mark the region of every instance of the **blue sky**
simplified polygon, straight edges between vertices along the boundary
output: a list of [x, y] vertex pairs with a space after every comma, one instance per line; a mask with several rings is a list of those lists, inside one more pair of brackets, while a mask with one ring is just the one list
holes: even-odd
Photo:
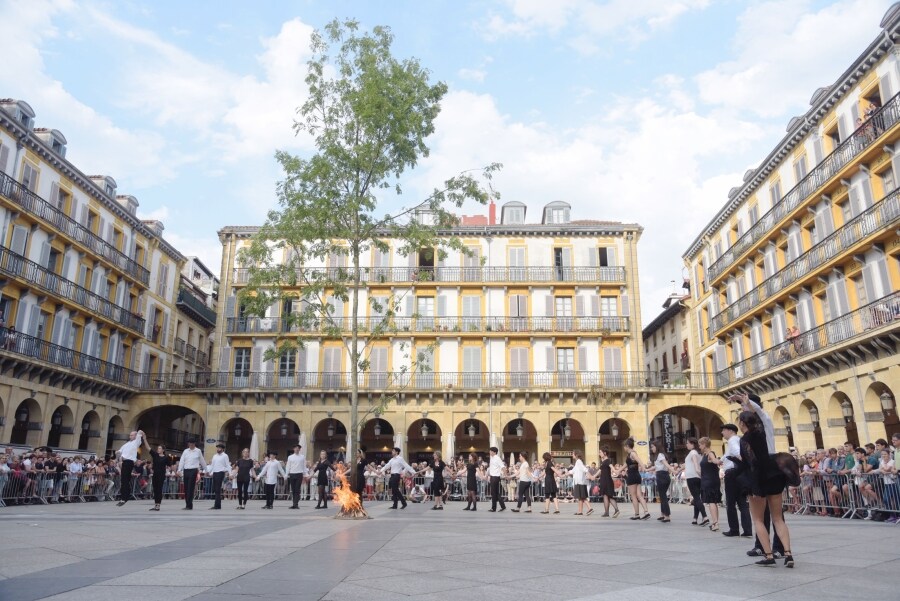
[[279, 175], [272, 156], [276, 148], [306, 154], [311, 145], [291, 131], [293, 111], [305, 98], [304, 78], [310, 32], [336, 17], [354, 17], [365, 26], [390, 25], [395, 35], [395, 55], [416, 57], [449, 87], [428, 158], [404, 182], [409, 204], [455, 172], [497, 161], [506, 165], [495, 183], [503, 199], [527, 202], [532, 220], [546, 202], [562, 198], [573, 205], [573, 217], [638, 222], [646, 228], [639, 251], [644, 324], [650, 321], [682, 272], [681, 253], [727, 198], [727, 191], [778, 142], [790, 117], [805, 112], [814, 89], [832, 83], [877, 34], [889, 0], [687, 0], [273, 1], [235, 2], [0, 0], [0, 18], [5, 26], [0, 42], [0, 96], [26, 99], [37, 112], [37, 126], [59, 128], [69, 139], [68, 155], [84, 172], [113, 175], [121, 192], [140, 199], [139, 215], [164, 221], [167, 238], [186, 254], [197, 254], [216, 271], [221, 250], [215, 232], [224, 225], [258, 225], [275, 204], [274, 187]]

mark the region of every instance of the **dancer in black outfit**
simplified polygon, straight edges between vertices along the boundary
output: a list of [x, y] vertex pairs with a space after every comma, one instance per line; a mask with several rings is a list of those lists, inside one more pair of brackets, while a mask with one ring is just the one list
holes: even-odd
[[317, 497], [318, 501], [315, 509], [327, 509], [326, 488], [328, 484], [328, 471], [332, 469], [331, 463], [328, 463], [326, 451], [320, 451], [320, 461], [313, 467], [312, 472], [316, 474], [316, 480], [318, 492]]
[[[624, 441], [623, 445], [626, 455], [626, 483], [633, 507], [634, 511], [634, 516], [629, 519], [634, 520], [646, 520], [650, 518], [650, 514], [643, 493], [641, 485], [642, 481], [640, 470], [641, 463], [637, 454], [634, 449], [634, 439], [630, 437]], [[642, 505], [645, 513], [642, 517], [639, 512]]]
[[613, 518], [619, 517], [620, 513], [615, 497], [615, 488], [612, 476], [612, 463], [609, 457], [609, 448], [605, 446], [600, 449], [600, 456], [601, 462], [599, 474], [599, 494], [603, 497], [604, 505], [604, 514], [600, 517], [609, 517], [609, 510], [611, 504], [614, 510]]
[[237, 508], [242, 510], [246, 509], [246, 505], [249, 499], [249, 487], [251, 479], [251, 471], [254, 467], [254, 462], [250, 457], [249, 449], [244, 448], [242, 452], [242, 457], [236, 461], [238, 471], [236, 481], [237, 482], [238, 498], [239, 504]]
[[660, 502], [661, 515], [657, 520], [668, 524], [671, 520], [669, 500], [669, 490], [671, 483], [672, 467], [668, 462], [664, 450], [655, 442], [650, 442], [650, 455], [654, 462], [657, 494]]
[[701, 456], [698, 450], [698, 442], [696, 438], [691, 437], [686, 440], [686, 446], [689, 451], [685, 459], [685, 475], [686, 481], [691, 497], [691, 502], [693, 509], [693, 518], [692, 525], [697, 525], [704, 526], [709, 524], [709, 520], [703, 503], [701, 489], [701, 471], [700, 464]]
[[708, 437], [699, 438], [698, 444], [702, 457], [700, 461], [700, 484], [702, 500], [709, 508], [709, 516], [713, 522], [709, 525], [710, 530], [714, 532], [719, 530], [719, 509], [718, 504], [722, 502], [721, 481], [719, 474], [719, 470], [722, 463], [710, 449], [711, 443]]
[[366, 460], [366, 447], [362, 446], [357, 450], [356, 459], [357, 459], [355, 477], [355, 491], [359, 496], [360, 507], [362, 506], [366, 483], [366, 478], [365, 474], [367, 465]]
[[467, 498], [468, 503], [464, 510], [469, 511], [477, 511], [477, 482], [478, 456], [474, 453], [470, 453], [468, 462], [465, 467]]
[[164, 447], [160, 445], [156, 450], [151, 449], [148, 441], [144, 437], [144, 444], [148, 450], [151, 456], [152, 468], [152, 486], [154, 498], [154, 506], [149, 511], [160, 511], [161, 501], [163, 497], [163, 491], [166, 475], [166, 471], [169, 464], [169, 459], [165, 454]]
[[544, 494], [545, 508], [542, 514], [549, 514], [551, 500], [554, 505], [554, 514], [559, 514], [558, 488], [557, 483], [557, 477], [563, 474], [557, 469], [552, 460], [552, 456], [549, 452], [545, 452], [542, 456], [544, 463]]
[[447, 466], [442, 460], [441, 452], [435, 451], [433, 455], [434, 462], [432, 467], [433, 471], [432, 486], [431, 492], [433, 497], [434, 503], [432, 510], [443, 510], [443, 496], [445, 484], [444, 481], [444, 471]]
[[761, 419], [752, 411], [743, 411], [739, 417], [739, 426], [743, 433], [740, 446], [741, 458], [729, 457], [738, 467], [742, 474], [749, 473], [750, 499], [749, 498], [751, 516], [765, 556], [756, 563], [761, 566], [775, 566], [775, 561], [769, 534], [764, 525], [764, 514], [767, 506], [770, 512], [774, 528], [785, 547], [785, 567], [794, 568], [794, 561], [790, 547], [790, 535], [783, 517], [783, 492], [786, 485], [785, 477], [769, 454], [765, 431]]

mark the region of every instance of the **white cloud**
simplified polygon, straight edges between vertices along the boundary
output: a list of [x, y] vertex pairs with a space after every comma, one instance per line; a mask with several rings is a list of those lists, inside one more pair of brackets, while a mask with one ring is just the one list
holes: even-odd
[[481, 69], [462, 68], [459, 69], [457, 74], [461, 79], [478, 82], [479, 83], [483, 82], [487, 74], [485, 70]]
[[846, 0], [835, 3], [815, 11], [810, 0], [775, 0], [752, 5], [740, 16], [738, 29], [733, 42], [736, 57], [697, 75], [695, 79], [702, 100], [708, 103], [755, 113], [763, 117], [781, 116], [788, 110], [805, 112], [813, 91], [822, 86], [832, 84], [837, 77], [877, 34], [879, 21], [890, 4], [890, 0]]
[[167, 206], [164, 205], [145, 213], [142, 211], [138, 211], [138, 218], [142, 220], [146, 220], [165, 221], [169, 216], [170, 212]]

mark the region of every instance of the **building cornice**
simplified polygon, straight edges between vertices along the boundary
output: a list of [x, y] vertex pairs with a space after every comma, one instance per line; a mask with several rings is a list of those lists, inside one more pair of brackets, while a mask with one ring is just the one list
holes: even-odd
[[757, 168], [749, 170], [745, 175], [744, 182], [729, 193], [729, 200], [700, 232], [683, 255], [684, 260], [692, 261], [703, 248], [704, 242], [722, 227], [738, 209], [781, 164], [805, 138], [807, 134], [817, 126], [825, 115], [851, 90], [853, 85], [861, 79], [888, 53], [896, 48], [895, 41], [900, 31], [900, 14], [896, 4], [888, 10], [882, 23], [883, 29], [862, 54], [837, 79], [828, 89], [828, 93], [820, 93], [821, 88], [813, 95], [811, 108], [802, 116], [791, 119], [787, 133]]
[[[482, 237], [511, 236], [623, 236], [630, 234], [639, 238], [643, 231], [643, 227], [635, 223], [628, 224], [622, 223], [608, 223], [604, 224], [580, 225], [576, 224], [561, 224], [543, 225], [539, 224], [527, 225], [461, 226], [438, 232], [442, 235], [453, 236]], [[240, 239], [250, 238], [257, 234], [261, 228], [257, 226], [226, 226], [218, 231], [219, 239], [224, 243], [225, 237], [234, 236]]]

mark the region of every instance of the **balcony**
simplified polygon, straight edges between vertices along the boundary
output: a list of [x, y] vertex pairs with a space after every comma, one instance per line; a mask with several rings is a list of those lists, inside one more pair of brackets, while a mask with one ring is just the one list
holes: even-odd
[[91, 316], [97, 315], [140, 334], [143, 332], [145, 323], [144, 319], [98, 295], [11, 251], [4, 247], [0, 247], [0, 272], [25, 281], [27, 287], [33, 287], [65, 299], [78, 306], [88, 310]]
[[173, 350], [177, 354], [181, 356], [185, 356], [185, 348], [186, 344], [184, 340], [180, 338], [176, 338], [174, 342]]
[[[359, 390], [381, 392], [407, 392], [426, 391], [435, 392], [525, 389], [529, 391], [556, 390], [578, 390], [595, 393], [636, 389], [712, 389], [714, 385], [713, 374], [666, 374], [658, 372], [394, 372], [361, 374]], [[350, 391], [351, 374], [346, 372], [202, 372], [194, 374], [167, 374], [146, 379], [151, 388], [163, 390], [211, 390], [260, 389], [310, 391]]]
[[829, 261], [850, 249], [858, 243], [874, 233], [886, 231], [900, 223], [900, 189], [896, 189], [883, 199], [850, 221], [752, 290], [743, 296], [710, 320], [708, 334], [711, 339], [715, 337], [715, 333], [726, 325], [765, 301], [783, 292], [793, 284], [816, 273], [816, 270]]
[[[612, 284], [625, 284], [625, 267], [540, 267], [393, 267], [361, 268], [360, 273], [361, 282], [372, 284], [453, 283], [543, 283], [567, 282], [585, 284], [607, 283]], [[353, 280], [351, 270], [343, 268], [301, 268], [296, 270], [296, 285], [301, 286], [306, 282], [337, 281], [348, 282]], [[249, 282], [250, 270], [246, 268], [235, 268], [233, 285], [244, 285]]]
[[0, 195], [4, 196], [31, 215], [41, 219], [63, 235], [71, 239], [104, 259], [121, 271], [128, 274], [146, 286], [149, 284], [149, 271], [82, 225], [73, 220], [55, 207], [23, 186], [5, 173], [0, 172]]
[[875, 145], [884, 133], [900, 121], [900, 93], [892, 98], [864, 124], [855, 131], [817, 166], [813, 169], [729, 248], [715, 261], [708, 268], [708, 280], [712, 284], [740, 259], [744, 252], [774, 229], [785, 217], [793, 212], [802, 201], [810, 196], [838, 173], [865, 149]]
[[717, 385], [724, 388], [750, 378], [764, 374], [771, 370], [779, 370], [799, 365], [817, 352], [836, 345], [869, 335], [878, 330], [890, 326], [900, 326], [900, 292], [895, 292], [876, 301], [804, 333], [792, 341], [785, 342], [750, 357], [716, 374]]
[[198, 349], [197, 354], [196, 364], [200, 366], [207, 367], [209, 366], [209, 361], [207, 352], [199, 351]]
[[4, 328], [0, 328], [0, 355], [9, 354], [60, 367], [101, 380], [113, 383], [119, 386], [134, 386], [140, 383], [139, 374], [121, 366], [110, 363], [43, 340]]
[[195, 362], [197, 357], [197, 350], [194, 346], [187, 344], [185, 347], [183, 356], [191, 362]]
[[[568, 332], [579, 333], [596, 333], [600, 335], [629, 332], [630, 318], [622, 316], [593, 317], [394, 317], [391, 325], [383, 330], [384, 334], [421, 333], [437, 334], [448, 333], [521, 333], [530, 335], [536, 332], [543, 332], [556, 334]], [[232, 334], [287, 333], [305, 333], [323, 335], [329, 328], [337, 328], [344, 334], [349, 333], [352, 326], [352, 318], [331, 318], [326, 326], [324, 321], [316, 320], [304, 329], [297, 324], [289, 324], [280, 318], [248, 318], [227, 318], [226, 332]], [[383, 318], [358, 318], [359, 331], [364, 335], [383, 323]]]
[[177, 307], [199, 323], [208, 328], [214, 328], [216, 321], [216, 314], [214, 310], [209, 308], [205, 303], [182, 288], [179, 292], [177, 300]]

